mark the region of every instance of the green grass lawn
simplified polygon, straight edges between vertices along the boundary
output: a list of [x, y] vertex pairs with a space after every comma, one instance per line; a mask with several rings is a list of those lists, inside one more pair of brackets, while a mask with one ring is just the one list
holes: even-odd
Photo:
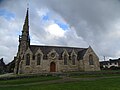
[[[77, 79], [84, 78], [84, 80], [79, 80], [72, 82], [62, 82], [62, 81], [58, 83], [52, 83], [47, 81], [59, 80], [57, 81], [61, 80], [61, 78], [56, 76], [57, 77], [49, 76], [40, 76], [28, 78], [12, 80], [7, 80], [5, 81], [1, 80], [0, 83], [0, 90], [120, 90], [120, 75], [118, 74], [107, 74], [105, 75], [101, 74], [98, 74], [94, 75], [83, 75], [71, 76], [70, 78], [78, 77], [77, 78]], [[19, 85], [17, 86], [11, 86], [13, 85]], [[47, 83], [42, 83], [44, 82], [49, 82]], [[35, 84], [30, 84], [33, 83]], [[5, 85], [7, 86], [4, 86]]]
[[73, 75], [69, 77], [78, 78], [93, 78], [106, 77], [119, 76], [120, 76], [119, 74], [104, 74], [106, 75], [102, 74], [94, 74], [96, 75], [92, 74], [88, 75], [89, 74], [84, 74], [80, 75]]
[[0, 83], [0, 85], [16, 85], [20, 84], [33, 83], [45, 81], [53, 80], [60, 79], [59, 77], [47, 76], [35, 76], [37, 77], [24, 78], [20, 79], [8, 80], [3, 80], [5, 81], [1, 80]]
[[102, 79], [87, 81], [70, 82], [65, 83], [61, 83], [51, 84], [53, 83], [47, 84], [43, 84], [31, 85], [23, 86], [25, 85], [21, 86], [14, 86], [4, 87], [0, 87], [0, 90], [120, 90], [120, 76], [118, 79], [118, 77], [116, 78], [112, 78]]

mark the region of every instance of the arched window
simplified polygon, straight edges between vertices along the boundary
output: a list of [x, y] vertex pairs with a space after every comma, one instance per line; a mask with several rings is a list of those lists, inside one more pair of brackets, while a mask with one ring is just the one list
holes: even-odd
[[41, 61], [41, 54], [38, 54], [37, 57], [37, 65], [40, 65]]
[[89, 55], [89, 65], [94, 65], [93, 60], [93, 55]]
[[75, 55], [72, 55], [72, 64], [75, 65], [76, 57]]
[[67, 65], [67, 61], [68, 59], [67, 55], [64, 55], [64, 65]]
[[26, 65], [30, 65], [30, 54], [27, 54], [26, 57]]

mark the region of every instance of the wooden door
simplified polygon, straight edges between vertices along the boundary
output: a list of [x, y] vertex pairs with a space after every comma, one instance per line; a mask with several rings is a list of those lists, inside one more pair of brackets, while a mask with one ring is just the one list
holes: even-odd
[[50, 72], [55, 72], [56, 70], [56, 66], [54, 62], [51, 62], [50, 67]]

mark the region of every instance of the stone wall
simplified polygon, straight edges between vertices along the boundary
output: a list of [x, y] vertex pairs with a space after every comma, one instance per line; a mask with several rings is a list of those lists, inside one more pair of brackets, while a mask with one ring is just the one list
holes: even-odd
[[[83, 61], [84, 71], [99, 71], [100, 69], [99, 59], [97, 55], [95, 54], [91, 47], [90, 47], [85, 54], [83, 58]], [[93, 65], [90, 65], [89, 60], [89, 56], [92, 55], [93, 57]]]

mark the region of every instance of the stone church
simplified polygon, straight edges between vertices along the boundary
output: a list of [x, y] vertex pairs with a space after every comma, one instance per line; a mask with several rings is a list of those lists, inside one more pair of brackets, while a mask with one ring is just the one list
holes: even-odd
[[43, 73], [60, 72], [60, 73], [64, 72], [77, 71], [98, 71], [100, 70], [99, 59], [98, 57], [90, 46], [87, 48], [72, 47], [54, 46], [36, 45], [30, 45], [29, 27], [29, 13], [27, 8], [27, 12], [26, 15], [25, 20], [22, 31], [22, 35], [19, 36], [19, 42], [18, 51], [16, 57], [14, 58], [15, 62], [15, 66], [14, 71], [15, 74], [26, 74]]

